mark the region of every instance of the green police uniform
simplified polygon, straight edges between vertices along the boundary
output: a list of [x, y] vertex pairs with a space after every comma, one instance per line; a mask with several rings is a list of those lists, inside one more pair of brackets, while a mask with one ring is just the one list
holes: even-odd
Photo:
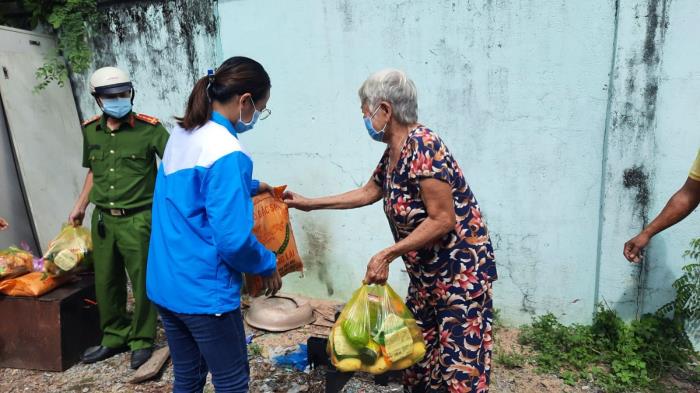
[[[156, 332], [156, 310], [147, 297], [145, 280], [151, 225], [151, 207], [157, 171], [156, 155], [162, 158], [169, 134], [158, 120], [149, 116], [131, 113], [118, 130], [111, 131], [107, 126], [105, 116], [97, 116], [84, 123], [83, 132], [84, 144], [83, 165], [93, 171], [93, 185], [89, 199], [96, 207], [92, 217], [92, 229], [96, 295], [103, 334], [102, 345], [111, 349], [128, 345], [132, 351], [152, 347]], [[127, 312], [127, 284], [125, 269], [131, 280], [135, 302], [135, 307], [132, 317]]]

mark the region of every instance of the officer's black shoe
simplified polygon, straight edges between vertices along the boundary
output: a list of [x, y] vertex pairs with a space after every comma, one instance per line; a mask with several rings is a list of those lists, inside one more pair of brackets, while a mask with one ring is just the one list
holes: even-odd
[[81, 359], [83, 363], [88, 364], [98, 362], [104, 360], [121, 353], [125, 352], [127, 349], [126, 347], [114, 348], [110, 348], [102, 346], [98, 346], [89, 348], [85, 351]]
[[145, 349], [139, 349], [132, 352], [131, 359], [131, 369], [137, 369], [140, 367], [150, 359], [153, 353], [153, 348], [147, 348]]

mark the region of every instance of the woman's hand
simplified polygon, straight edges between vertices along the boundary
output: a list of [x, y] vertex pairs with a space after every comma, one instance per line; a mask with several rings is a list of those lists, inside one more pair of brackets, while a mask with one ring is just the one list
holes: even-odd
[[385, 249], [373, 256], [367, 266], [367, 271], [363, 282], [368, 285], [375, 284], [383, 284], [387, 281], [389, 273], [389, 265], [396, 257], [392, 252], [387, 249]]
[[265, 296], [273, 296], [281, 289], [282, 285], [281, 275], [280, 277], [278, 270], [277, 269], [271, 276], [267, 277], [262, 277], [263, 285], [264, 292]]
[[304, 197], [299, 194], [290, 191], [286, 191], [283, 195], [283, 198], [285, 202], [289, 207], [308, 212], [309, 211], [313, 210], [312, 200], [308, 198]]

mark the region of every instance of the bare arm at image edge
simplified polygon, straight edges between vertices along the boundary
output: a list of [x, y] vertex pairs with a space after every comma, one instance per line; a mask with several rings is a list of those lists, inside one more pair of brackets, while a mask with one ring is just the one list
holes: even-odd
[[681, 221], [700, 205], [700, 151], [683, 186], [671, 197], [662, 211], [653, 221], [636, 236], [624, 244], [624, 257], [631, 262], [640, 262], [642, 252], [652, 238], [657, 234]]

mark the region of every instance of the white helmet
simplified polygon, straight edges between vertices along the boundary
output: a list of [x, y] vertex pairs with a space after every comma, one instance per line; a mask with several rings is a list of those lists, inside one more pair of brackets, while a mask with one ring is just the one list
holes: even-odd
[[97, 95], [116, 94], [132, 90], [133, 87], [128, 75], [123, 71], [115, 67], [104, 67], [95, 71], [90, 78], [90, 90], [92, 95]]

